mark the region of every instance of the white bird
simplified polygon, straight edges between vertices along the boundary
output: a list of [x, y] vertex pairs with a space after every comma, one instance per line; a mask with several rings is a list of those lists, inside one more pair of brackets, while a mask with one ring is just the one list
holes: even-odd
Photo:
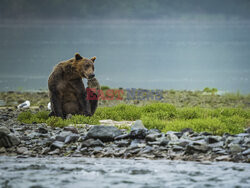
[[48, 110], [51, 110], [51, 102], [49, 102], [47, 106]]
[[30, 106], [30, 101], [26, 100], [26, 101], [22, 103], [17, 106], [18, 109], [27, 108], [31, 107]]

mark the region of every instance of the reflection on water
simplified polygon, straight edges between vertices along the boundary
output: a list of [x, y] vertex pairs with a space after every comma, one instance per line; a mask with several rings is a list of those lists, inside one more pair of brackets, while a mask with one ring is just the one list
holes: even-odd
[[18, 24], [8, 23], [0, 24], [0, 54], [1, 58], [0, 81], [0, 90], [25, 89], [34, 89], [47, 88], [47, 79], [54, 65], [58, 62], [73, 57], [75, 52], [79, 52], [84, 56], [88, 57], [97, 56], [96, 67], [96, 74], [102, 85], [109, 85], [113, 87], [159, 89], [202, 89], [206, 87], [215, 87], [220, 90], [229, 91], [235, 91], [239, 90], [244, 93], [250, 93], [250, 23], [197, 23], [189, 22], [185, 23], [163, 22], [145, 22], [141, 21], [129, 22], [111, 22], [113, 21], [99, 22], [61, 23], [46, 23]]
[[208, 162], [201, 163], [195, 162], [174, 161], [164, 160], [138, 160], [110, 159], [104, 158], [100, 159], [88, 158], [27, 158], [27, 159], [4, 157], [0, 157], [0, 187], [31, 187], [33, 186], [42, 187], [125, 187], [131, 186], [132, 187], [213, 187], [248, 187], [250, 183], [250, 164], [219, 162], [214, 163]]

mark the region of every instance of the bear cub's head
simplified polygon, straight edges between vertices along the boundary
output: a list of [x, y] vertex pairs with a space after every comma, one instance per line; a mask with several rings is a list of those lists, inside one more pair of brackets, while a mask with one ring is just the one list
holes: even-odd
[[78, 73], [79, 73], [79, 76], [83, 78], [90, 79], [95, 77], [94, 70], [94, 64], [96, 57], [91, 57], [93, 58], [89, 59], [82, 57], [78, 52], [77, 54], [76, 52], [74, 61], [73, 65]]

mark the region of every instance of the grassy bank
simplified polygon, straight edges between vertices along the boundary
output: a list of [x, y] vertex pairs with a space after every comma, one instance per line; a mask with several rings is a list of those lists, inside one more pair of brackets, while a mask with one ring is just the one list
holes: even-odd
[[[214, 92], [194, 91], [163, 90], [162, 95], [163, 97], [160, 102], [165, 103], [171, 104], [177, 107], [191, 107], [214, 108], [230, 107], [233, 108], [237, 107], [244, 108], [250, 108], [250, 94], [246, 95], [243, 95], [239, 93], [227, 93], [222, 95], [218, 95]], [[46, 108], [49, 101], [48, 92], [44, 91], [38, 92], [0, 92], [0, 106], [16, 106], [24, 101], [29, 100], [32, 106], [40, 106]], [[127, 94], [125, 89], [124, 91], [123, 100], [100, 100], [98, 105], [102, 107], [109, 106], [114, 106], [120, 104], [132, 104], [140, 106], [153, 103], [156, 101], [148, 100], [127, 100]], [[106, 86], [101, 86], [104, 92], [110, 88]]]
[[122, 104], [110, 107], [102, 107], [98, 108], [94, 116], [90, 117], [86, 117], [78, 115], [66, 120], [56, 117], [48, 117], [48, 111], [42, 111], [34, 114], [29, 111], [20, 113], [18, 120], [24, 123], [31, 123], [35, 122], [40, 123], [46, 123], [51, 126], [57, 126], [62, 127], [71, 124], [99, 124], [99, 120], [104, 119], [110, 119], [118, 121], [123, 120], [134, 120], [141, 119], [146, 127], [150, 129], [152, 128], [156, 128], [164, 132], [170, 131], [180, 131], [184, 128], [192, 128], [196, 132], [201, 132], [205, 131], [214, 134], [221, 135], [225, 133], [235, 134], [243, 132], [246, 127], [250, 126], [250, 109], [238, 108], [218, 108], [214, 109], [210, 108], [194, 107], [177, 107], [171, 104], [165, 103], [153, 103], [141, 106]]

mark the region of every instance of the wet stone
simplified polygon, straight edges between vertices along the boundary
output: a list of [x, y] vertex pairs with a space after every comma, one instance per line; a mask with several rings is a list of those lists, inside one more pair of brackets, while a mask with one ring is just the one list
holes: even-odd
[[231, 153], [235, 153], [233, 154], [241, 152], [242, 150], [241, 146], [238, 144], [231, 143], [229, 146]]
[[122, 134], [122, 132], [120, 130], [113, 126], [94, 126], [88, 131], [87, 136], [88, 138], [99, 139], [104, 142], [113, 141], [115, 137], [116, 137]]
[[6, 135], [10, 134], [10, 130], [6, 127], [5, 126], [1, 126], [0, 129], [0, 138], [4, 136], [8, 136]]
[[205, 137], [207, 138], [205, 139], [208, 144], [213, 144], [218, 142], [221, 141], [222, 138], [218, 136], [207, 136], [209, 137]]
[[128, 140], [119, 140], [118, 142], [118, 140], [114, 142], [118, 147], [125, 147], [129, 145], [130, 143], [130, 141]]
[[146, 129], [141, 120], [136, 120], [134, 124], [132, 124], [131, 129], [131, 130], [142, 129]]
[[48, 133], [48, 130], [47, 129], [43, 127], [39, 127], [36, 131], [39, 133], [44, 134]]
[[243, 155], [250, 155], [250, 148], [242, 152]]
[[82, 147], [89, 147], [102, 146], [103, 148], [104, 144], [101, 140], [98, 139], [94, 140], [96, 139], [89, 139], [82, 142]]
[[152, 142], [157, 140], [157, 138], [161, 137], [161, 134], [159, 133], [150, 133], [152, 134], [148, 134], [145, 138], [147, 142], [148, 141]]
[[79, 138], [79, 135], [75, 134], [72, 134], [66, 137], [64, 142], [67, 144], [72, 142], [76, 142]]
[[77, 128], [72, 126], [66, 126], [68, 127], [64, 127], [64, 131], [69, 131], [73, 133], [78, 134], [79, 133]]
[[135, 139], [144, 139], [148, 133], [148, 130], [146, 129], [133, 129], [135, 130], [131, 130], [130, 135], [129, 133], [130, 138]]
[[51, 150], [53, 150], [57, 148], [61, 149], [62, 147], [63, 149], [64, 143], [65, 142], [55, 141], [51, 144], [51, 147], [50, 145]]

